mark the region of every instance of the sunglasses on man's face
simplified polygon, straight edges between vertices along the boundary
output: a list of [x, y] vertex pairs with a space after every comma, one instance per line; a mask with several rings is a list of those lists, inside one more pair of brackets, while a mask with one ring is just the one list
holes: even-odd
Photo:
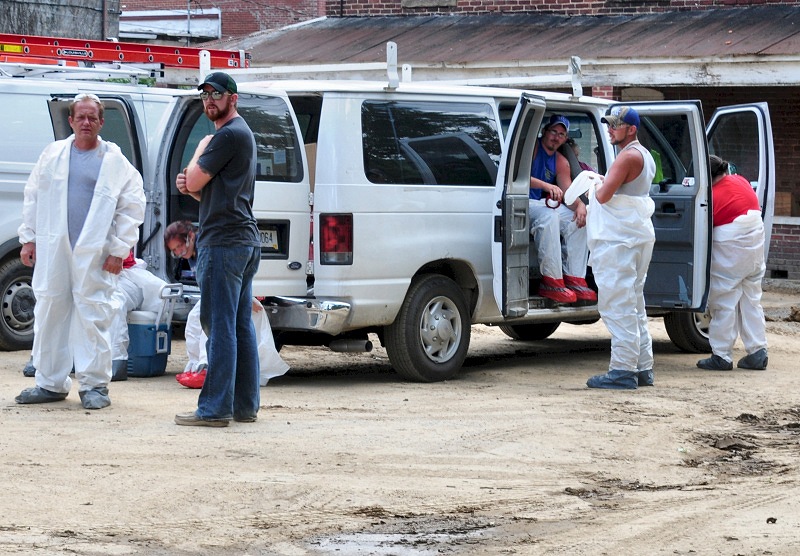
[[230, 93], [226, 93], [215, 91], [210, 92], [204, 91], [199, 93], [200, 99], [204, 101], [208, 100], [209, 96], [212, 100], [220, 100], [224, 95]]

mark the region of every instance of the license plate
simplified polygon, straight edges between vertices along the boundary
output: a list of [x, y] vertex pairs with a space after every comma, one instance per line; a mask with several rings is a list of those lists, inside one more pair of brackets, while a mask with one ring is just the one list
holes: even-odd
[[267, 227], [265, 228], [260, 228], [259, 231], [261, 246], [262, 250], [278, 252], [279, 247], [277, 229], [273, 227]]

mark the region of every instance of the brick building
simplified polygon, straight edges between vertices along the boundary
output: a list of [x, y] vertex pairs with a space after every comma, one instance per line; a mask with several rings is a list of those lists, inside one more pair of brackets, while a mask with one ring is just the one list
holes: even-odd
[[[180, 17], [180, 22], [193, 18], [201, 18], [208, 12], [214, 11], [221, 13], [221, 34], [218, 38], [241, 37], [255, 32], [273, 29], [316, 18], [324, 14], [325, 8], [323, 0], [288, 0], [281, 2], [251, 2], [235, 0], [125, 0], [122, 19], [132, 12], [145, 12], [144, 18], [154, 21], [158, 18], [157, 12], [169, 11]], [[172, 39], [182, 38], [187, 31], [185, 27], [177, 26], [172, 29], [180, 29], [180, 36], [160, 37], [163, 43]]]

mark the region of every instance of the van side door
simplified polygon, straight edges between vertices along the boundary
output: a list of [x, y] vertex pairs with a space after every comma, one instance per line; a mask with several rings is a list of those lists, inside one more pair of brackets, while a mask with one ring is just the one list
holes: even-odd
[[767, 102], [721, 107], [715, 111], [707, 127], [707, 132], [709, 151], [732, 164], [736, 172], [749, 180], [756, 192], [761, 208], [765, 231], [765, 261], [768, 256], [774, 212], [775, 192], [775, 172], [774, 147], [770, 117]]
[[528, 211], [531, 165], [538, 132], [545, 110], [545, 99], [524, 92], [519, 100], [506, 135], [495, 188], [493, 212], [492, 253], [494, 297], [503, 316], [511, 318], [525, 316], [529, 308], [529, 260], [530, 227]]
[[647, 307], [671, 310], [701, 310], [705, 305], [708, 289], [710, 252], [711, 220], [709, 207], [710, 185], [707, 148], [702, 108], [699, 101], [680, 101], [682, 102], [630, 103], [639, 112], [642, 124], [638, 133], [639, 140], [652, 154], [656, 162], [656, 174], [652, 182], [650, 195], [656, 205], [652, 218], [656, 240], [644, 290]]

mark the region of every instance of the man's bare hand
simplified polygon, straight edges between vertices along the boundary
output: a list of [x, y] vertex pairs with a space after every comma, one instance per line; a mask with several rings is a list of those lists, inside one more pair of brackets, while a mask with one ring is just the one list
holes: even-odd
[[24, 244], [21, 248], [20, 257], [22, 264], [29, 267], [33, 267], [36, 261], [36, 246], [35, 242], [29, 242]]
[[186, 186], [186, 168], [182, 172], [177, 174], [176, 179], [176, 187], [181, 194], [189, 194], [188, 190]]
[[586, 224], [587, 211], [586, 206], [581, 200], [577, 200], [576, 205], [574, 209], [574, 214], [573, 219], [575, 222], [577, 227], [580, 228], [584, 227]]
[[109, 255], [103, 265], [103, 270], [116, 275], [120, 274], [123, 267], [123, 259], [119, 257]]
[[188, 190], [187, 183], [187, 174], [186, 176], [187, 169], [184, 169], [181, 173], [177, 174], [176, 179], [176, 187], [181, 194], [189, 195], [190, 196], [199, 202], [201, 198], [200, 194], [196, 192], [192, 192]]
[[210, 142], [214, 135], [210, 134], [203, 137], [198, 144], [195, 151], [198, 156], [204, 152], [207, 146]]
[[560, 202], [563, 198], [563, 191], [556, 185], [548, 184], [547, 193], [548, 191], [549, 196], [552, 200]]

